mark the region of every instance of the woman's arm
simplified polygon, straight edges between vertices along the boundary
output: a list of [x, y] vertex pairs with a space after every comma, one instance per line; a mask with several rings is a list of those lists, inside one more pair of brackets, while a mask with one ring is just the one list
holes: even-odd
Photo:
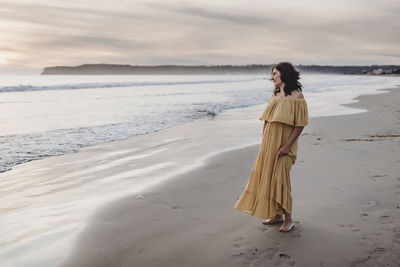
[[298, 127], [294, 127], [291, 134], [288, 139], [287, 143], [281, 147], [278, 153], [278, 155], [282, 156], [283, 155], [287, 155], [289, 152], [289, 150], [292, 145], [296, 140], [303, 130], [304, 128], [304, 126], [296, 126]]

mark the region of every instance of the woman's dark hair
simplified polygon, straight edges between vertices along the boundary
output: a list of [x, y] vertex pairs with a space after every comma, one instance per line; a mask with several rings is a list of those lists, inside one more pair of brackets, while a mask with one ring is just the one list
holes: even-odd
[[[302, 91], [302, 85], [299, 81], [300, 77], [300, 73], [291, 63], [287, 62], [280, 62], [280, 63], [273, 65], [271, 69], [271, 76], [274, 68], [275, 68], [281, 73], [281, 77], [280, 77], [283, 83], [285, 83], [284, 89], [285, 95], [285, 96], [290, 95], [292, 91], [297, 90]], [[280, 88], [278, 87], [274, 89], [274, 94], [276, 95], [279, 91], [280, 93]]]

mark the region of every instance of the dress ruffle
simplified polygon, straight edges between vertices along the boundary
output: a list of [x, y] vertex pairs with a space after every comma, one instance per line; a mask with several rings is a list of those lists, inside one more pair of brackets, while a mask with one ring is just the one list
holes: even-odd
[[[258, 171], [253, 169], [250, 175], [250, 182], [237, 202], [234, 208], [250, 214], [252, 216], [264, 219], [273, 218], [278, 214], [282, 214], [285, 212], [292, 213], [292, 201], [290, 179], [290, 171], [292, 164], [292, 159], [286, 156], [284, 157], [277, 157], [273, 174], [268, 178], [264, 176]], [[253, 181], [259, 181], [258, 187], [254, 187]]]
[[281, 122], [293, 126], [306, 126], [308, 123], [308, 109], [306, 100], [303, 98], [274, 97], [271, 97], [266, 108], [263, 113], [259, 119], [264, 120], [271, 122]]

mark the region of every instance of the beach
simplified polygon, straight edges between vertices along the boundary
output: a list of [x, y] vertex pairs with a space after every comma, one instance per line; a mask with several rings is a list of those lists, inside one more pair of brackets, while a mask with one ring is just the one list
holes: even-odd
[[142, 197], [128, 196], [107, 204], [95, 213], [77, 239], [73, 249], [61, 266], [371, 266], [398, 266], [400, 262], [400, 207], [399, 196], [400, 192], [399, 143], [400, 109], [398, 102], [400, 90], [392, 89], [382, 94], [361, 96], [356, 99], [361, 101], [348, 106], [369, 110], [358, 114], [313, 118], [300, 137], [298, 158], [291, 172], [293, 204], [293, 217], [296, 227], [289, 233], [278, 232], [279, 225], [269, 226], [262, 225], [261, 220], [232, 209], [245, 186], [259, 147], [254, 145], [217, 154], [207, 160], [205, 164], [143, 191]]
[[[300, 137], [298, 157], [291, 173], [294, 229], [288, 233], [278, 232], [279, 225], [269, 226], [262, 225], [260, 220], [232, 208], [245, 187], [261, 142], [262, 124], [258, 119], [266, 104], [236, 108], [150, 133], [82, 148], [78, 152], [48, 157], [13, 166], [12, 170], [0, 174], [1, 200], [3, 204], [1, 219], [0, 265], [5, 267], [74, 266], [256, 266], [264, 265], [315, 266], [397, 266], [399, 259], [396, 253], [399, 249], [399, 149], [399, 89], [393, 89], [397, 80], [381, 80], [388, 88], [377, 91], [375, 82], [357, 77], [343, 77], [355, 79], [358, 85], [335, 85], [335, 94], [326, 86], [323, 92], [305, 92], [309, 105], [310, 121]], [[362, 83], [366, 95], [354, 98]], [[69, 139], [67, 134], [55, 140]], [[83, 92], [75, 91], [78, 98]]]

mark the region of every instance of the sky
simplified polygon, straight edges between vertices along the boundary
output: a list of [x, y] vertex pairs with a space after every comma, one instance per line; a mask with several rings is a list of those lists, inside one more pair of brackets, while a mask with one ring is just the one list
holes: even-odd
[[44, 67], [51, 66], [109, 63], [114, 64], [149, 65], [220, 65], [271, 64], [286, 60], [295, 64], [349, 65], [400, 64], [400, 18], [400, 0], [373, 1], [369, 0], [290, 0], [271, 1], [267, 0], [196, 0], [188, 1], [162, 0], [34, 0], [0, 0], [0, 74], [39, 73]]

